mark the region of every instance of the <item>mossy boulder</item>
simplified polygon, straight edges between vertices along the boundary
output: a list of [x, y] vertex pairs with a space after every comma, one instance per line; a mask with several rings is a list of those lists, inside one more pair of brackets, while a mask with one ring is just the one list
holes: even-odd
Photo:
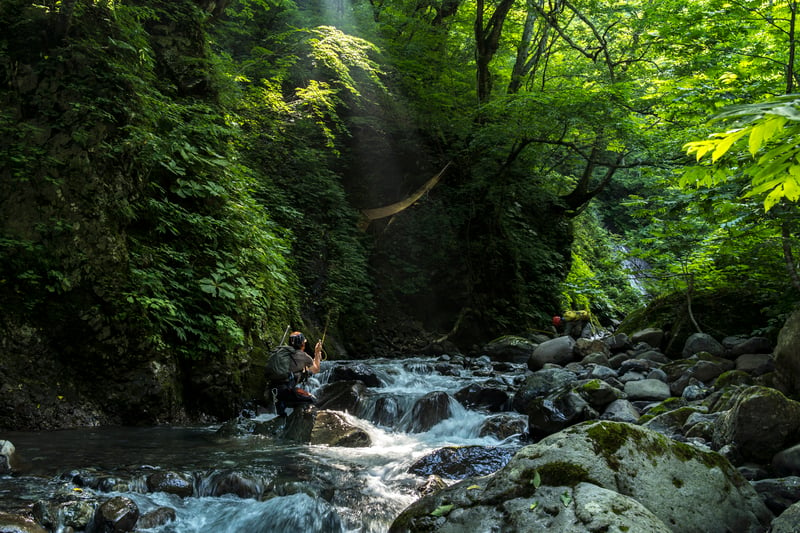
[[[772, 515], [753, 489], [724, 456], [671, 440], [653, 431], [626, 423], [599, 421], [576, 425], [521, 449], [504, 468], [489, 476], [465, 480], [432, 496], [421, 499], [403, 512], [389, 531], [463, 531], [468, 525], [470, 530], [525, 531], [626, 531], [659, 531], [668, 530], [684, 533], [762, 532], [769, 526]], [[624, 507], [631, 521], [636, 516], [648, 521], [648, 526], [624, 524], [588, 526]], [[595, 494], [594, 506], [584, 506], [586, 493]], [[625, 504], [616, 508], [614, 501]]]
[[800, 397], [800, 309], [789, 316], [780, 332], [774, 352], [775, 358], [776, 385], [787, 395], [794, 398]]
[[484, 352], [490, 356], [493, 360], [520, 363], [526, 363], [533, 353], [538, 344], [523, 337], [510, 335], [506, 335], [493, 340], [484, 346]]
[[759, 386], [752, 386], [736, 390], [726, 403], [729, 407], [715, 420], [713, 443], [716, 449], [731, 444], [735, 445], [737, 457], [744, 461], [769, 462], [776, 453], [787, 447], [797, 443], [800, 439], [800, 402], [789, 399], [779, 391], [771, 388]]

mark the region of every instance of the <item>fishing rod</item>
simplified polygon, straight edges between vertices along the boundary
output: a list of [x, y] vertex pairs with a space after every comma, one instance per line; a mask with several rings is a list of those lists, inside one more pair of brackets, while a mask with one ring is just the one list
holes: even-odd
[[280, 342], [279, 345], [284, 345], [285, 341], [286, 338], [289, 333], [291, 326], [292, 325], [287, 325], [286, 329]]
[[330, 312], [326, 321], [321, 339], [319, 339], [319, 342], [321, 346], [322, 350], [322, 356], [323, 354], [322, 360], [327, 360], [327, 354], [325, 350], [324, 349], [324, 344], [327, 331], [330, 320]]

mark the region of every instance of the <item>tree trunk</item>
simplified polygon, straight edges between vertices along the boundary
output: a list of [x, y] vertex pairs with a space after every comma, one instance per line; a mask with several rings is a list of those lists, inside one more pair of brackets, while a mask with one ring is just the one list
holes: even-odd
[[476, 46], [477, 84], [477, 95], [479, 103], [486, 103], [491, 93], [492, 83], [489, 65], [498, 48], [503, 26], [507, 15], [515, 0], [501, 0], [485, 26], [484, 23], [484, 12], [485, 4], [484, 0], [478, 0], [474, 30]]

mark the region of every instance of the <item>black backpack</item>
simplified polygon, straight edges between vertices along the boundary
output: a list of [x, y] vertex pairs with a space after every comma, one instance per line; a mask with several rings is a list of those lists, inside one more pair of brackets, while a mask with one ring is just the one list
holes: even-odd
[[293, 361], [296, 350], [292, 347], [287, 345], [282, 345], [273, 350], [266, 364], [265, 371], [266, 379], [270, 382], [291, 380], [294, 376], [290, 369]]

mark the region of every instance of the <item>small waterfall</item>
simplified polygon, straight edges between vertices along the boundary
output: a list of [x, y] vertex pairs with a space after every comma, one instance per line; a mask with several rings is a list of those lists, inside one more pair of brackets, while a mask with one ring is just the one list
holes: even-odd
[[649, 277], [651, 268], [650, 264], [646, 261], [640, 258], [629, 256], [629, 249], [624, 246], [619, 246], [615, 249], [621, 254], [623, 258], [621, 262], [624, 270], [628, 272], [628, 283], [641, 295], [645, 296], [648, 294], [643, 282], [643, 280]]

